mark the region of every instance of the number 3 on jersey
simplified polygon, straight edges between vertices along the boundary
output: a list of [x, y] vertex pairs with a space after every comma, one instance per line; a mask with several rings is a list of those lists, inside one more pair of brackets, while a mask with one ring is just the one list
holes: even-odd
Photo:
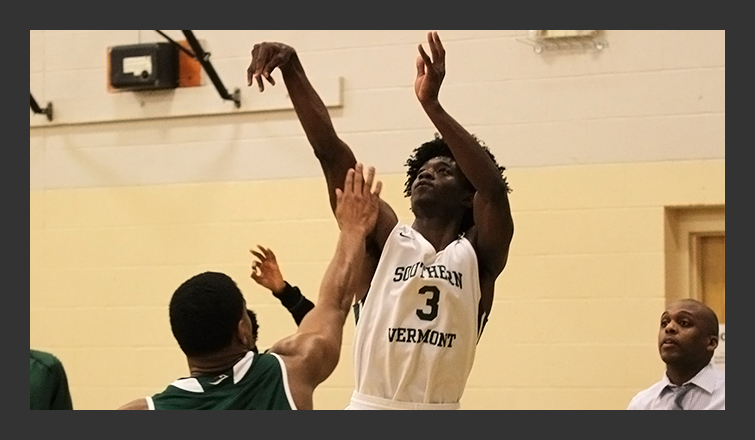
[[434, 286], [424, 286], [417, 292], [420, 294], [428, 294], [432, 295], [427, 298], [426, 304], [431, 309], [427, 312], [421, 309], [417, 309], [416, 312], [417, 315], [421, 320], [430, 321], [436, 318], [438, 314], [438, 308], [439, 298], [440, 292], [438, 288]]

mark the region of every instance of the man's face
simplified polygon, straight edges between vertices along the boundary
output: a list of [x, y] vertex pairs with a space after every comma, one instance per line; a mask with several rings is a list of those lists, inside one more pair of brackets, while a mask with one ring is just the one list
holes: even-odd
[[465, 178], [461, 173], [454, 159], [444, 156], [440, 156], [428, 160], [420, 169], [415, 180], [412, 185], [411, 192], [411, 199], [412, 205], [426, 201], [447, 204], [448, 202], [455, 203], [462, 202], [465, 198], [469, 199], [470, 192], [465, 186]]
[[695, 365], [704, 363], [709, 359], [716, 347], [718, 342], [717, 336], [710, 334], [702, 305], [691, 302], [678, 301], [671, 304], [661, 316], [658, 338], [659, 350], [662, 360], [668, 364]]

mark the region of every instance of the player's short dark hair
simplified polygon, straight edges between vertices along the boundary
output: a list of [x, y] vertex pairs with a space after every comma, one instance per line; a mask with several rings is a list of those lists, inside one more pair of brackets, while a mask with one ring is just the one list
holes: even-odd
[[[418, 176], [419, 171], [424, 164], [431, 159], [442, 156], [448, 157], [455, 160], [453, 155], [445, 140], [436, 132], [433, 140], [424, 143], [412, 151], [412, 155], [407, 160], [405, 164], [408, 167], [404, 193], [406, 197], [410, 197], [412, 185]], [[493, 154], [485, 144], [474, 135], [472, 135], [479, 144], [491, 159], [502, 176], [506, 168], [498, 164]], [[466, 183], [471, 191], [475, 190], [462, 171]], [[505, 177], [503, 177], [504, 182], [507, 192], [511, 192]]]
[[244, 298], [236, 283], [226, 274], [215, 272], [204, 272], [190, 278], [181, 284], [172, 296], [169, 307], [171, 329], [179, 345], [185, 354], [189, 356], [205, 355], [221, 349], [231, 343], [245, 309]]

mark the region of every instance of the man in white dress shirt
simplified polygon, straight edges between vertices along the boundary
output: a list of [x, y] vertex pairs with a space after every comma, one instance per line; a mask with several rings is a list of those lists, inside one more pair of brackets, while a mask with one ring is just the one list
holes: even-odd
[[711, 362], [714, 352], [718, 344], [718, 319], [714, 311], [704, 304], [694, 299], [683, 299], [671, 303], [661, 316], [658, 339], [659, 353], [666, 366], [666, 372], [660, 381], [637, 394], [629, 403], [628, 410], [725, 410], [725, 372], [714, 368]]

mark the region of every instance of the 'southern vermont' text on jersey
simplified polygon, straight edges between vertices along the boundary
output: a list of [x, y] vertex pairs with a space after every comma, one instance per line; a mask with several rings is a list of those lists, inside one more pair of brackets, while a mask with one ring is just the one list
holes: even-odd
[[191, 409], [202, 410], [288, 410], [296, 408], [290, 392], [285, 365], [277, 354], [257, 354], [250, 352], [229, 370], [220, 374], [178, 379], [171, 384], [161, 393], [146, 397], [149, 409], [187, 410]]
[[419, 233], [408, 225], [398, 222], [386, 242], [368, 293], [358, 310], [358, 317], [354, 339], [354, 362], [356, 387], [350, 408], [372, 407], [419, 409], [457, 409], [472, 367], [479, 335], [479, 308], [481, 295], [479, 280], [477, 256], [469, 240], [461, 236], [439, 252]]

